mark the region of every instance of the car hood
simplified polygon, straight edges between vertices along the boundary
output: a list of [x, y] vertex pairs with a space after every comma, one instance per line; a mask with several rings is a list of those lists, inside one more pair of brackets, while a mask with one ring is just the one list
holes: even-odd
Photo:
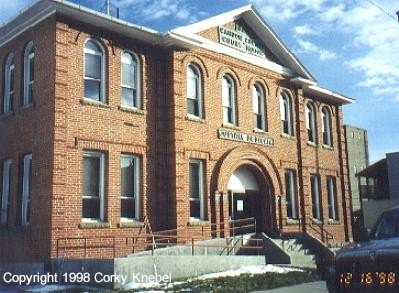
[[369, 255], [370, 252], [374, 252], [378, 254], [394, 254], [399, 255], [399, 238], [392, 238], [394, 239], [371, 240], [366, 242], [358, 243], [354, 243], [346, 246], [339, 250], [336, 254], [336, 261], [342, 258], [351, 257], [357, 257], [365, 255]]

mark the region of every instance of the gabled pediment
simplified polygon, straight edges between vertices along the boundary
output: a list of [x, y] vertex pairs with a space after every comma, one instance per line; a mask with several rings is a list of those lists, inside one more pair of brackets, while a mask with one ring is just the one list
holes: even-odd
[[257, 59], [252, 63], [267, 64], [270, 68], [281, 69], [275, 71], [289, 72], [293, 76], [298, 76], [315, 81], [314, 78], [295, 56], [266, 23], [255, 9], [250, 5], [189, 25], [177, 28], [171, 31], [170, 34], [179, 38], [204, 44], [205, 47], [212, 49], [213, 44], [215, 51], [219, 52], [226, 48], [226, 55], [233, 50], [237, 52], [237, 56], [242, 56], [246, 61], [250, 58]]

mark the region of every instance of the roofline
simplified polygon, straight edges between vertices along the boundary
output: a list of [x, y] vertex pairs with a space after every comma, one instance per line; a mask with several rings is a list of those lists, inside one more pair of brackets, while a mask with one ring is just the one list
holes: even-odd
[[305, 93], [327, 99], [340, 104], [351, 104], [355, 103], [355, 100], [353, 99], [332, 91], [321, 87], [317, 85], [317, 83], [311, 80], [305, 79], [301, 77], [295, 77], [297, 78], [292, 78], [290, 81], [300, 87], [303, 91]]
[[[84, 16], [95, 17], [98, 24], [102, 24], [111, 30], [113, 29], [117, 31], [121, 28], [128, 29], [131, 34], [136, 33], [140, 35], [140, 39], [145, 40], [151, 43], [161, 44], [164, 34], [149, 28], [131, 23], [105, 14], [88, 8], [84, 6], [75, 4], [65, 0], [38, 0], [37, 2], [23, 10], [15, 17], [0, 27], [0, 47], [9, 42], [22, 33], [33, 26], [51, 16], [55, 14], [59, 14], [65, 16], [74, 17], [80, 21], [92, 24], [87, 17], [82, 17]], [[36, 9], [39, 12], [26, 19], [21, 19], [22, 15], [23, 14]], [[17, 26], [11, 30], [7, 29], [7, 26], [11, 26], [13, 25]], [[2, 36], [2, 31], [4, 31], [4, 36]]]
[[252, 4], [249, 4], [230, 11], [219, 14], [203, 20], [199, 21], [195, 23], [184, 26], [181, 26], [171, 30], [170, 32], [175, 32], [177, 33], [182, 31], [186, 32], [195, 33], [220, 25], [221, 22], [228, 22], [233, 21], [239, 17], [243, 13], [254, 9]]

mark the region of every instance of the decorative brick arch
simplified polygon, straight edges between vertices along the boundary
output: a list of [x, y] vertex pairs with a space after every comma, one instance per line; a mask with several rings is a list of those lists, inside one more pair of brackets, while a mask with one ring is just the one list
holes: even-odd
[[226, 154], [223, 158], [219, 169], [214, 171], [218, 174], [214, 174], [216, 186], [216, 190], [221, 193], [226, 193], [228, 192], [227, 188], [230, 177], [236, 169], [243, 165], [251, 165], [255, 166], [266, 176], [270, 183], [275, 195], [279, 195], [283, 194], [281, 180], [277, 168], [265, 152], [254, 146], [247, 146], [241, 146], [234, 148], [228, 152]]

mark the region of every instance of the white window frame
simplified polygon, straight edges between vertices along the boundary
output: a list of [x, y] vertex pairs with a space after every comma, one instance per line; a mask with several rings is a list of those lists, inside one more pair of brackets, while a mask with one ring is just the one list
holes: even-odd
[[[141, 86], [140, 61], [137, 55], [133, 52], [129, 50], [124, 50], [121, 54], [121, 106], [136, 109], [142, 109], [141, 96]], [[123, 84], [123, 64], [134, 66], [134, 85]], [[133, 98], [133, 106], [122, 103], [122, 92], [123, 88], [129, 89], [134, 90], [137, 92]], [[124, 56], [129, 54], [130, 58]]]
[[[287, 217], [291, 219], [298, 219], [299, 217], [298, 213], [296, 185], [296, 171], [291, 169], [286, 169], [285, 172], [286, 195], [287, 209]], [[288, 209], [290, 209], [291, 215], [292, 216], [289, 216]]]
[[28, 221], [28, 211], [31, 211], [31, 183], [32, 169], [31, 171], [32, 165], [32, 154], [28, 154], [23, 157], [23, 170], [22, 191], [22, 205], [21, 224], [24, 225], [28, 225], [30, 222], [30, 218]]
[[[293, 136], [292, 114], [292, 105], [290, 96], [287, 93], [283, 92], [280, 96], [280, 111], [281, 125], [281, 129], [282, 133], [286, 135]], [[284, 128], [285, 122], [287, 125], [287, 130], [286, 132]]]
[[327, 176], [327, 187], [329, 215], [329, 219], [335, 221], [339, 220], [337, 205], [337, 201], [336, 192], [337, 191], [336, 186], [336, 181], [335, 177], [331, 176]]
[[[104, 196], [105, 188], [104, 190], [105, 182], [105, 154], [100, 152], [92, 151], [84, 151], [83, 154], [83, 158], [86, 157], [95, 157], [100, 159], [99, 182], [99, 188], [100, 214], [100, 218], [84, 218], [83, 215], [83, 199], [91, 199], [95, 197], [91, 196], [86, 196], [83, 194], [84, 190], [82, 190], [82, 217], [82, 222], [100, 222], [104, 221], [105, 210], [104, 203]], [[83, 180], [85, 179], [83, 175], [82, 184], [82, 189], [83, 189], [84, 184]], [[82, 174], [85, 171], [83, 170]], [[83, 168], [83, 163], [82, 166]]]
[[[140, 161], [141, 161], [139, 156], [135, 155], [127, 154], [122, 154], [121, 157], [121, 168], [122, 166], [122, 160], [125, 159], [131, 159], [134, 163], [134, 178], [133, 176], [134, 184], [134, 195], [133, 199], [135, 204], [134, 218], [122, 217], [121, 215], [121, 221], [126, 222], [136, 221], [140, 220], [141, 215], [140, 214], [140, 197], [141, 199], [140, 190]], [[122, 195], [122, 192], [120, 195], [121, 202], [122, 204], [122, 199], [129, 199], [132, 197], [126, 197]], [[122, 187], [122, 183], [121, 181], [121, 185]]]
[[3, 166], [2, 187], [2, 192], [1, 213], [1, 221], [0, 223], [3, 225], [7, 225], [8, 221], [9, 221], [8, 217], [10, 202], [10, 193], [11, 175], [12, 161], [9, 159], [3, 161]]
[[[198, 175], [199, 189], [198, 191], [199, 197], [198, 199], [191, 197], [191, 194], [189, 194], [189, 206], [190, 221], [194, 221], [205, 220], [205, 216], [204, 189], [204, 160], [192, 159], [189, 161], [189, 165], [194, 164], [198, 165]], [[192, 217], [191, 214], [191, 201], [199, 201], [200, 203], [200, 217]], [[190, 171], [190, 167], [189, 170], [189, 179], [191, 178]], [[190, 187], [190, 182], [189, 181], [189, 185]], [[189, 193], [190, 193], [190, 188], [189, 189]]]
[[[310, 188], [311, 188], [312, 209], [312, 218], [318, 221], [322, 221], [321, 201], [320, 184], [320, 180], [319, 176], [315, 174], [311, 174], [310, 178], [311, 182]], [[313, 185], [315, 189], [313, 189], [312, 185], [313, 183]], [[315, 207], [315, 211], [313, 210]], [[313, 213], [316, 212], [316, 214]]]
[[[252, 92], [253, 109], [254, 117], [254, 126], [255, 130], [266, 131], [266, 127], [265, 98], [265, 93], [262, 86], [260, 84], [256, 83], [253, 85]], [[261, 124], [259, 128], [258, 125], [258, 117], [260, 117]]]
[[15, 71], [14, 54], [10, 53], [7, 58], [6, 60], [4, 72], [4, 86], [3, 107], [3, 113], [10, 113], [12, 110], [12, 100], [14, 97], [14, 92], [15, 88], [13, 87], [16, 85], [12, 84], [13, 80], [15, 84]]
[[308, 142], [314, 144], [318, 143], [317, 142], [316, 127], [316, 114], [314, 105], [310, 102], [308, 102], [306, 106], [305, 113], [306, 126], [307, 130], [307, 134]]
[[[23, 73], [24, 77], [23, 82], [24, 85], [23, 90], [23, 106], [25, 106], [29, 105], [33, 103], [33, 92], [34, 76], [32, 80], [31, 75], [31, 61], [32, 59], [34, 64], [34, 59], [35, 55], [33, 44], [33, 41], [30, 41], [26, 46], [24, 52], [24, 68]], [[35, 68], [35, 66], [34, 65], [33, 65], [33, 72]], [[32, 94], [30, 97], [31, 90], [32, 88]]]
[[[236, 107], [236, 95], [235, 82], [233, 78], [228, 75], [224, 75], [222, 79], [222, 108], [223, 124], [237, 126]], [[229, 109], [231, 112], [231, 122], [230, 120]]]
[[[203, 118], [203, 110], [202, 83], [202, 77], [201, 72], [198, 67], [194, 64], [190, 63], [187, 67], [187, 79], [186, 83], [187, 87], [187, 114], [188, 116], [192, 116], [198, 118]], [[191, 100], [195, 102], [193, 103], [197, 103], [198, 111], [198, 116], [194, 113], [190, 113], [188, 105], [189, 100]], [[190, 91], [191, 86], [191, 82], [195, 82], [195, 93], [193, 96]]]
[[327, 146], [333, 146], [332, 130], [331, 125], [331, 114], [330, 110], [327, 107], [323, 107], [321, 111], [322, 113], [322, 126], [323, 140], [323, 144]]
[[[96, 40], [92, 38], [90, 38], [85, 41], [84, 46], [84, 50], [83, 58], [84, 62], [83, 67], [84, 75], [83, 73], [84, 81], [83, 87], [84, 89], [84, 95], [83, 93], [84, 99], [101, 103], [106, 103], [106, 96], [105, 92], [106, 86], [106, 56], [104, 48], [102, 44]], [[101, 74], [100, 79], [96, 79], [89, 77], [86, 76], [86, 54], [90, 54], [98, 56], [102, 57], [101, 58]], [[85, 82], [86, 80], [99, 81], [100, 83], [100, 95], [99, 100], [94, 100], [85, 96]], [[86, 48], [86, 46], [88, 42], [92, 42], [97, 46], [98, 46], [101, 52], [98, 52], [88, 48]]]

